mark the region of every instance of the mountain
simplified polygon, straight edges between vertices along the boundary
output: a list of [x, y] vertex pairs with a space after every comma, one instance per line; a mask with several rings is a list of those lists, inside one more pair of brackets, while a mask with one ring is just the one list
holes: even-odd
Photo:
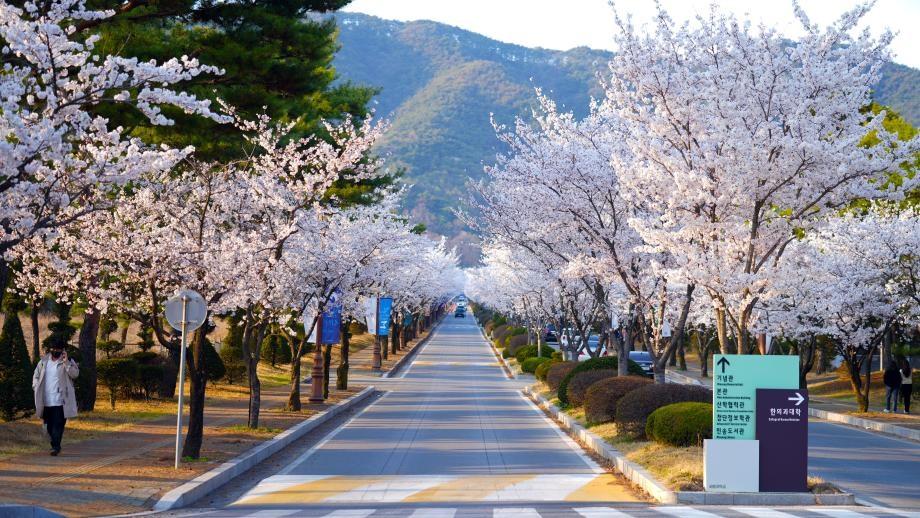
[[[430, 231], [447, 236], [460, 249], [465, 265], [479, 261], [475, 236], [469, 235], [450, 210], [467, 201], [468, 181], [483, 179], [483, 165], [492, 163], [501, 149], [490, 120], [491, 113], [497, 123], [511, 125], [516, 115], [527, 115], [536, 103], [535, 88], [540, 87], [560, 105], [582, 117], [587, 111], [590, 98], [602, 94], [596, 75], [605, 72], [611, 52], [584, 48], [561, 51], [532, 48], [500, 42], [475, 33], [432, 21], [397, 22], [357, 13], [337, 13], [340, 48], [334, 62], [341, 80], [380, 88], [375, 107], [379, 116], [391, 119], [391, 126], [379, 149], [388, 156], [390, 162], [405, 169], [405, 181], [412, 185], [406, 205], [414, 220], [427, 224]], [[883, 69], [884, 77], [876, 89], [877, 100], [896, 109], [915, 126], [920, 122], [920, 71], [891, 63]]]

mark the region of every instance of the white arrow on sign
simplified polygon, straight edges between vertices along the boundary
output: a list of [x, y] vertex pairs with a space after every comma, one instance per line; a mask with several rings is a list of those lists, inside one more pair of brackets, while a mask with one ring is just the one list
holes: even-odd
[[805, 397], [804, 397], [798, 392], [796, 392], [796, 397], [789, 397], [788, 400], [790, 401], [794, 401], [796, 402], [796, 406], [798, 406], [803, 402], [805, 401]]

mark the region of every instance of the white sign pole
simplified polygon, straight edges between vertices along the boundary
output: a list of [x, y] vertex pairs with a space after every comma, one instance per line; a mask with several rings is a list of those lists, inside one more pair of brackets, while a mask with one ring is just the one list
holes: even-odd
[[184, 293], [181, 297], [182, 305], [181, 334], [180, 364], [179, 369], [179, 389], [177, 419], [175, 449], [175, 469], [179, 468], [182, 445], [182, 438], [181, 434], [182, 428], [182, 417], [184, 402], [184, 388], [186, 364], [187, 332], [187, 318], [188, 298]]

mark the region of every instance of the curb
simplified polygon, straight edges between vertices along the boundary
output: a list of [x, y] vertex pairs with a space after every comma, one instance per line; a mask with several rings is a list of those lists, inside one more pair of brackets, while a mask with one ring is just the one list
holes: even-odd
[[681, 504], [700, 505], [757, 505], [780, 506], [818, 505], [833, 506], [848, 506], [856, 504], [854, 495], [849, 493], [825, 494], [803, 493], [735, 493], [695, 492], [677, 492], [677, 502]]
[[600, 438], [583, 427], [572, 418], [550, 403], [546, 399], [534, 392], [528, 386], [521, 391], [540, 407], [548, 411], [562, 429], [580, 441], [593, 452], [614, 464], [619, 471], [629, 480], [641, 488], [660, 503], [674, 504], [678, 502], [678, 495], [667, 488], [658, 481], [642, 467], [626, 459], [624, 455]]
[[401, 358], [387, 371], [380, 376], [383, 378], [392, 378], [408, 363], [413, 359], [428, 342], [431, 337], [443, 321], [443, 316], [430, 330], [427, 336], [419, 342], [405, 355]]
[[832, 422], [844, 424], [870, 431], [879, 432], [897, 437], [920, 442], [920, 429], [912, 429], [904, 427], [843, 414], [835, 412], [831, 412], [809, 407], [809, 416]]
[[[872, 420], [835, 412], [809, 407], [809, 416], [835, 423], [844, 424], [869, 431], [878, 432], [905, 439], [920, 442], [920, 430]], [[669, 381], [674, 383], [709, 386], [696, 379], [676, 372], [668, 371], [666, 375]]]
[[368, 398], [375, 390], [375, 386], [369, 386], [354, 396], [288, 429], [269, 440], [261, 444], [182, 485], [167, 492], [154, 506], [154, 511], [164, 511], [185, 506], [204, 497], [308, 433], [331, 419]]

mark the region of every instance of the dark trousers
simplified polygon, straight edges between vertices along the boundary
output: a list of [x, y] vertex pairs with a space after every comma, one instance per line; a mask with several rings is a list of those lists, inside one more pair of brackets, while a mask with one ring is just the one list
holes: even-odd
[[905, 413], [909, 413], [912, 394], [912, 384], [902, 384], [900, 388], [902, 398], [904, 407]]
[[46, 425], [50, 438], [50, 443], [53, 450], [58, 451], [61, 449], [61, 442], [66, 422], [66, 418], [64, 417], [63, 406], [52, 406], [48, 407], [44, 407], [42, 417]]

